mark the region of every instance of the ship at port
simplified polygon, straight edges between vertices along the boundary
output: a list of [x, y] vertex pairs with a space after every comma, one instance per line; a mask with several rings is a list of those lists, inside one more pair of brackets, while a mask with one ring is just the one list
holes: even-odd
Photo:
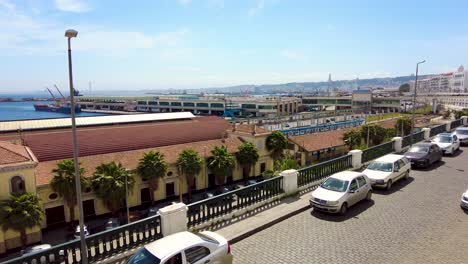
[[[52, 97], [55, 102], [54, 104], [34, 104], [34, 107], [36, 111], [54, 112], [65, 114], [71, 114], [71, 104], [69, 100], [63, 96], [63, 95], [57, 85], [54, 85], [61, 97], [62, 98], [57, 98], [48, 87], [46, 87], [47, 91], [51, 94]], [[81, 108], [79, 105], [75, 105], [75, 113], [79, 113], [81, 112]], [[81, 96], [81, 95], [78, 90], [74, 90], [74, 96]]]

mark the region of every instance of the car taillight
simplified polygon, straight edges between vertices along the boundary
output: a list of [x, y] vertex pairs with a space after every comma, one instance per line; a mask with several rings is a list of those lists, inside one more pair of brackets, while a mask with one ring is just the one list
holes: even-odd
[[227, 242], [227, 246], [228, 248], [227, 253], [230, 254], [231, 253], [231, 249], [230, 244], [231, 243]]

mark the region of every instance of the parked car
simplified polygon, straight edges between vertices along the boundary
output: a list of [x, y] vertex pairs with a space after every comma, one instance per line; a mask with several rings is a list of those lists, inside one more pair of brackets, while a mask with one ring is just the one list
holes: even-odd
[[394, 182], [403, 178], [408, 178], [411, 170], [411, 164], [407, 158], [402, 155], [393, 154], [389, 154], [372, 161], [362, 173], [364, 174], [371, 180], [372, 186], [381, 187], [385, 187], [388, 191]]
[[430, 143], [419, 143], [413, 145], [404, 155], [411, 163], [412, 167], [423, 167], [425, 168], [436, 162], [442, 161], [442, 153], [440, 149], [436, 144]]
[[158, 214], [159, 209], [163, 208], [164, 207], [168, 206], [172, 204], [171, 202], [163, 202], [149, 208], [148, 211], [147, 217], [153, 216]]
[[27, 255], [32, 254], [46, 250], [51, 248], [51, 245], [49, 244], [42, 244], [38, 245], [30, 246], [21, 251], [21, 255], [23, 256]]
[[193, 233], [185, 231], [164, 237], [158, 240], [146, 245], [135, 253], [127, 262], [127, 264], [138, 264], [142, 263], [163, 264], [180, 264], [184, 263], [199, 264], [209, 263], [216, 264], [232, 263], [233, 257], [230, 250], [230, 246], [227, 240], [221, 236], [213, 232], [205, 231], [198, 233]]
[[344, 171], [332, 175], [325, 180], [317, 189], [312, 192], [310, 202], [311, 206], [315, 209], [319, 210], [343, 215], [347, 212], [348, 208], [360, 201], [365, 199], [370, 201], [372, 193], [371, 182], [363, 173], [350, 171]]
[[[80, 225], [76, 226], [75, 230], [74, 237], [78, 239], [80, 238], [80, 226], [78, 226]], [[83, 228], [84, 236], [86, 237], [90, 235], [88, 234], [90, 234], [86, 225], [84, 225]]]
[[468, 145], [468, 127], [458, 127], [454, 132], [454, 133], [458, 138], [460, 142], [460, 144], [464, 145]]
[[462, 209], [467, 210], [468, 210], [468, 190], [466, 190], [465, 193], [462, 194], [461, 201], [460, 205]]
[[111, 218], [106, 222], [105, 226], [105, 230], [110, 230], [120, 226], [120, 220], [117, 218]]
[[433, 138], [431, 142], [437, 144], [441, 150], [443, 154], [448, 154], [453, 155], [460, 147], [460, 141], [459, 141], [457, 136], [453, 134], [447, 133], [440, 133]]

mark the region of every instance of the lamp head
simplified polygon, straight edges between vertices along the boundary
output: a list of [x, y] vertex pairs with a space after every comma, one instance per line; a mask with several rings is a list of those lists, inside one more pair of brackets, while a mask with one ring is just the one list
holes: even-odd
[[78, 32], [76, 30], [70, 29], [65, 32], [65, 37], [70, 38], [78, 37], [77, 36]]

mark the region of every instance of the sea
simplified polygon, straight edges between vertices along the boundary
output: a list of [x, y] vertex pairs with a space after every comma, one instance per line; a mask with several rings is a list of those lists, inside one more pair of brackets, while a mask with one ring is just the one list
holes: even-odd
[[[30, 101], [22, 101], [18, 102], [0, 102], [0, 121], [24, 120], [37, 119], [63, 118], [70, 117], [70, 115], [66, 114], [51, 112], [35, 111], [34, 104], [52, 104], [55, 102], [47, 101], [42, 101], [38, 102]], [[75, 115], [78, 117], [89, 116], [93, 116], [106, 115], [99, 113], [88, 113], [82, 112]]]

